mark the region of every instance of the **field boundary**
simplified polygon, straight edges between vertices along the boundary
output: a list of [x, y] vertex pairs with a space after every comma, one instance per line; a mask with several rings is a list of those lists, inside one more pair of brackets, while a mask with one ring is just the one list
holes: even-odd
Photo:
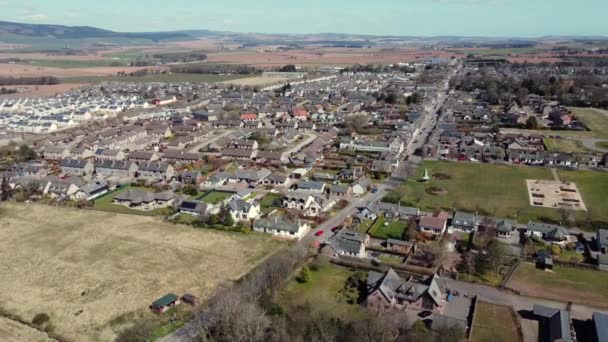
[[54, 341], [61, 342], [70, 342], [72, 341], [58, 334], [52, 332], [48, 332], [36, 326], [30, 322], [23, 319], [15, 314], [7, 312], [4, 308], [0, 308], [0, 316], [4, 318], [22, 325], [26, 326], [39, 332], [46, 335], [50, 339]]

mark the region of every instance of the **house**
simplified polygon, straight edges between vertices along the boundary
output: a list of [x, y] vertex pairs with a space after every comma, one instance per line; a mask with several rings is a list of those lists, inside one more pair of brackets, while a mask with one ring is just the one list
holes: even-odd
[[53, 198], [76, 198], [78, 193], [79, 193], [81, 182], [75, 182], [68, 180], [51, 179], [46, 183], [44, 185], [43, 194], [48, 195]]
[[175, 306], [180, 304], [180, 299], [174, 294], [170, 293], [152, 303], [149, 308], [154, 312], [158, 314], [161, 314], [167, 311], [171, 308]]
[[92, 181], [86, 184], [79, 189], [83, 194], [87, 201], [89, 201], [99, 197], [105, 194], [109, 191], [109, 186], [107, 181], [101, 180], [95, 180], [97, 181]]
[[366, 247], [369, 245], [370, 239], [369, 235], [352, 231], [346, 229], [342, 229], [335, 235], [329, 238], [322, 250], [323, 254], [334, 257], [343, 256], [348, 256], [360, 258], [367, 258]]
[[378, 215], [378, 212], [376, 207], [359, 207], [361, 208], [356, 208], [357, 212], [355, 216], [355, 219], [359, 222], [361, 222], [365, 220], [369, 220], [373, 221], [377, 219]]
[[480, 218], [476, 214], [466, 213], [461, 211], [457, 211], [453, 216], [450, 228], [452, 229], [459, 230], [466, 232], [471, 232], [476, 231], [479, 226]]
[[266, 233], [281, 237], [292, 239], [299, 239], [303, 236], [310, 230], [310, 226], [306, 223], [302, 221], [292, 221], [278, 215], [274, 215], [264, 219], [259, 219], [254, 222], [253, 229], [254, 231]]
[[177, 103], [177, 98], [174, 96], [166, 96], [162, 97], [156, 98], [151, 101], [151, 105], [152, 104], [156, 106], [163, 106], [175, 103], [176, 101]]
[[115, 176], [124, 177], [135, 177], [138, 170], [138, 166], [135, 162], [122, 161], [102, 160], [98, 160], [95, 164], [95, 171], [98, 176], [103, 177]]
[[124, 160], [126, 156], [124, 152], [120, 150], [106, 149], [98, 149], [95, 153], [95, 158], [98, 160]]
[[366, 289], [367, 295], [365, 301], [366, 306], [371, 309], [382, 311], [387, 310], [402, 310], [409, 309], [430, 311], [440, 313], [443, 307], [445, 300], [445, 281], [436, 274], [421, 282], [414, 281], [412, 278], [404, 280], [391, 268], [386, 273], [382, 273], [371, 271], [368, 274]]
[[302, 191], [314, 193], [318, 193], [319, 194], [324, 192], [326, 187], [326, 184], [322, 182], [312, 181], [300, 181], [296, 186], [298, 191]]
[[257, 150], [259, 147], [258, 141], [254, 140], [239, 139], [234, 142], [234, 148], [240, 149], [251, 150]]
[[228, 206], [231, 214], [234, 221], [247, 221], [255, 219], [259, 216], [261, 211], [259, 203], [254, 201], [252, 202], [236, 198], [229, 201]]
[[372, 186], [372, 182], [366, 177], [360, 177], [352, 186], [352, 194], [356, 196], [362, 196], [366, 194], [371, 188]]
[[338, 198], [345, 198], [351, 195], [352, 191], [351, 187], [348, 185], [332, 185], [330, 189], [330, 196], [332, 196]]
[[219, 172], [207, 178], [207, 180], [202, 184], [206, 187], [211, 188], [215, 188], [223, 185], [228, 181], [229, 177], [229, 175], [225, 172]]
[[63, 159], [58, 163], [63, 173], [67, 175], [78, 176], [85, 176], [92, 175], [95, 171], [95, 164], [91, 160], [87, 159], [86, 160], [80, 159]]
[[274, 151], [259, 151], [254, 158], [256, 162], [265, 162], [279, 164], [284, 164], [288, 162], [289, 160], [287, 157], [286, 153], [282, 152]]
[[257, 155], [258, 151], [257, 150], [249, 149], [245, 149], [226, 148], [221, 151], [221, 157], [224, 159], [248, 160], [252, 159]]
[[220, 209], [218, 206], [214, 206], [209, 204], [202, 201], [194, 200], [183, 200], [177, 208], [177, 212], [193, 216], [202, 216], [215, 214], [219, 213]]
[[290, 209], [300, 210], [304, 216], [311, 217], [317, 217], [330, 210], [336, 202], [320, 196], [316, 196], [306, 193], [291, 192], [286, 195], [282, 198], [283, 207]]
[[185, 184], [198, 184], [202, 182], [203, 178], [203, 177], [200, 171], [187, 171], [189, 170], [182, 172], [180, 176], [181, 182]]
[[58, 160], [63, 159], [69, 157], [69, 151], [67, 148], [63, 147], [48, 147], [44, 150], [43, 154], [43, 158], [46, 160]]
[[113, 200], [113, 204], [121, 205], [133, 209], [143, 211], [149, 211], [170, 206], [174, 203], [176, 196], [172, 191], [168, 191], [156, 193], [135, 189], [129, 189], [115, 196]]
[[527, 225], [526, 232], [527, 237], [533, 235], [541, 238], [547, 241], [556, 242], [563, 242], [568, 240], [569, 232], [565, 227], [558, 225], [534, 222], [530, 221]]
[[425, 216], [421, 217], [418, 225], [418, 229], [420, 232], [432, 234], [436, 235], [440, 235], [445, 232], [447, 223], [447, 219], [438, 215], [434, 215], [432, 216]]
[[239, 169], [229, 175], [228, 182], [233, 183], [247, 183], [250, 187], [254, 187], [262, 183], [265, 179], [269, 177], [272, 173], [269, 169], [263, 168], [261, 169], [253, 169], [243, 170]]
[[213, 122], [218, 120], [218, 115], [214, 113], [209, 113], [208, 111], [202, 110], [200, 111], [196, 111], [192, 113], [193, 118], [196, 120], [206, 122]]
[[288, 184], [289, 178], [285, 175], [279, 172], [274, 171], [271, 175], [270, 175], [262, 181], [263, 186], [264, 185], [281, 186], [285, 186]]
[[418, 208], [402, 206], [398, 204], [380, 202], [375, 206], [379, 212], [383, 212], [386, 218], [392, 219], [395, 218], [407, 219], [411, 218], [415, 218], [419, 216], [420, 212]]
[[539, 340], [548, 341], [555, 341], [568, 342], [577, 340], [572, 324], [569, 311], [557, 309], [535, 304], [533, 310], [534, 315], [539, 319]]
[[175, 171], [174, 167], [170, 164], [163, 162], [148, 162], [139, 164], [139, 168], [137, 172], [137, 177], [150, 178], [160, 180], [168, 180], [172, 179], [175, 175]]
[[500, 219], [496, 221], [496, 231], [497, 237], [502, 238], [507, 238], [511, 237], [512, 233], [516, 228], [517, 226], [517, 222], [513, 220], [504, 219]]
[[410, 252], [412, 252], [414, 248], [414, 244], [408, 241], [399, 240], [395, 239], [387, 239], [386, 244], [387, 249], [391, 250], [391, 251], [402, 254], [410, 254]]
[[159, 160], [159, 156], [157, 153], [153, 152], [138, 151], [134, 151], [127, 156], [127, 160], [134, 162], [148, 162], [155, 161]]

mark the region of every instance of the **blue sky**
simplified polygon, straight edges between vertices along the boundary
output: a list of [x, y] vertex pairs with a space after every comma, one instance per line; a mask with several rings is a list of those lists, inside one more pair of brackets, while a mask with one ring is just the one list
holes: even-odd
[[119, 31], [152, 31], [188, 29], [205, 29], [241, 32], [288, 33], [309, 33], [330, 32], [387, 35], [402, 35], [433, 36], [437, 35], [534, 37], [548, 35], [608, 35], [608, 25], [605, 21], [605, 16], [608, 11], [608, 0], [55, 0], [54, 0], [0, 0], [0, 20], [20, 22], [94, 26]]

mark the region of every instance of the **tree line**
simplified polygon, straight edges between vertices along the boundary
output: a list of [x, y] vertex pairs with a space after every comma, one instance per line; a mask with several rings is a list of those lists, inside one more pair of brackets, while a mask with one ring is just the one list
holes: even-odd
[[0, 77], [0, 86], [13, 85], [53, 85], [61, 83], [58, 78], [50, 76], [41, 76], [39, 77]]
[[170, 68], [171, 72], [176, 73], [210, 74], [258, 74], [262, 71], [257, 68], [245, 65], [214, 64], [186, 64], [184, 65], [175, 65]]

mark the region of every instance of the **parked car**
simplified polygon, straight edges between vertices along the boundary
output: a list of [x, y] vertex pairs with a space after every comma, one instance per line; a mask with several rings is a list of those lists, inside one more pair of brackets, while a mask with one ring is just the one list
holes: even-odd
[[318, 237], [323, 235], [324, 233], [324, 231], [322, 230], [318, 230], [320, 231], [317, 231], [314, 235]]
[[342, 229], [342, 226], [336, 226], [331, 229], [332, 232], [336, 232]]

